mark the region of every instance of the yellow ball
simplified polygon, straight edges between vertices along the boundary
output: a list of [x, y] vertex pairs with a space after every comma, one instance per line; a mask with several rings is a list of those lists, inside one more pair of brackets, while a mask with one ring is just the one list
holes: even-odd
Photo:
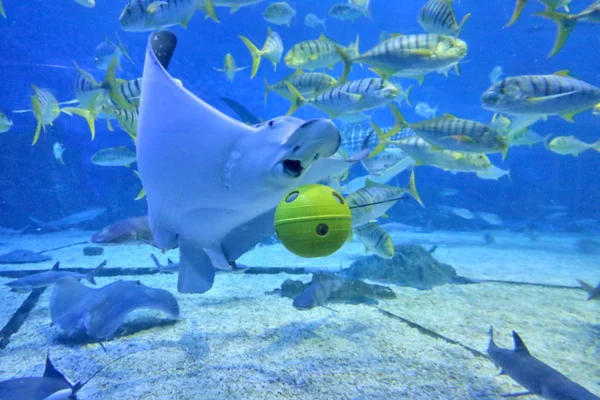
[[348, 238], [351, 231], [351, 214], [348, 204], [340, 194], [328, 186], [316, 184], [311, 184], [298, 187], [286, 195], [278, 205], [275, 215], [275, 227], [277, 235], [286, 249], [299, 256], [307, 258], [328, 256], [338, 250]]

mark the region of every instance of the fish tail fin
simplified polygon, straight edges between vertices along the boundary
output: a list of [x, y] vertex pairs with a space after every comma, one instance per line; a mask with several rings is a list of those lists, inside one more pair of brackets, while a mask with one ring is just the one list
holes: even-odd
[[118, 34], [116, 33], [115, 32], [118, 42], [118, 47], [125, 57], [133, 64], [135, 64], [133, 60], [126, 49]]
[[95, 277], [100, 273], [107, 263], [107, 260], [105, 260], [92, 271], [86, 275], [86, 279], [91, 283], [95, 285], [96, 285]]
[[292, 96], [292, 103], [286, 115], [292, 115], [297, 109], [303, 105], [306, 101], [299, 92], [289, 81], [285, 81], [285, 83]]
[[37, 126], [35, 131], [33, 140], [31, 146], [32, 144], [32, 146], [36, 144], [39, 138], [42, 124], [41, 125], [41, 121], [38, 121]]
[[506, 140], [506, 145], [503, 149], [502, 154], [502, 160], [504, 161], [508, 153], [508, 152], [510, 145], [510, 141]]
[[459, 27], [455, 35], [455, 38], [458, 39], [464, 27], [465, 22], [469, 19], [472, 14], [471, 13], [467, 13], [460, 22]]
[[0, 15], [5, 18], [7, 18], [6, 15], [3, 5], [1, 0], [0, 1]]
[[378, 144], [368, 157], [369, 158], [373, 158], [377, 156], [379, 154], [386, 149], [389, 143], [386, 136], [380, 127], [375, 124], [376, 123], [370, 122], [371, 127], [373, 128], [378, 138]]
[[[70, 115], [72, 113], [82, 117], [87, 121], [91, 134], [91, 140], [93, 141], [95, 137], [95, 115], [89, 110], [73, 107], [67, 107], [60, 110]], [[92, 103], [95, 104], [95, 102]]]
[[31, 95], [32, 106], [32, 110], [37, 121], [37, 124], [32, 143], [32, 146], [36, 144], [39, 138], [40, 133], [42, 126], [41, 104], [38, 98], [34, 95], [32, 97]]
[[340, 85], [346, 82], [351, 71], [353, 63], [352, 59], [349, 55], [345, 50], [341, 48], [337, 48], [337, 50], [339, 54], [342, 59], [343, 65], [343, 71], [342, 75], [338, 80], [337, 84]]
[[204, 2], [204, 6], [203, 10], [209, 18], [210, 17], [214, 21], [218, 23], [220, 22], [216, 14], [213, 1], [211, 0], [205, 0]]
[[356, 57], [358, 57], [360, 53], [359, 50], [359, 35], [357, 34], [355, 41], [351, 47], [353, 53], [351, 54], [354, 54], [353, 58]]
[[262, 54], [260, 50], [247, 38], [245, 36], [239, 35], [239, 38], [242, 40], [249, 50], [253, 60], [252, 64], [251, 79], [255, 77], [260, 65]]
[[551, 57], [558, 53], [562, 48], [568, 39], [574, 28], [576, 24], [577, 19], [568, 14], [561, 13], [550, 10], [544, 10], [546, 11], [539, 12], [534, 15], [536, 15], [551, 19], [553, 21], [557, 24], [557, 36], [555, 42], [551, 51], [547, 57]]
[[113, 57], [107, 69], [107, 72], [103, 81], [103, 83], [99, 86], [103, 89], [107, 91], [111, 99], [115, 101], [118, 106], [124, 109], [130, 110], [132, 108], [120, 91], [119, 88], [119, 84], [116, 79], [116, 74], [115, 76], [117, 61], [118, 57]]
[[265, 87], [264, 99], [265, 107], [267, 104], [267, 98], [269, 93], [271, 89], [271, 86], [269, 85], [267, 77], [265, 75], [264, 79]]
[[424, 205], [417, 190], [414, 169], [411, 171], [411, 175], [408, 184], [406, 188], [407, 193], [417, 201], [420, 205], [424, 207]]
[[[134, 200], [140, 200], [145, 197], [146, 193], [144, 188], [142, 186], [142, 188]], [[136, 170], [134, 170], [135, 175], [141, 180], [141, 178], [139, 172]]]
[[552, 135], [552, 132], [544, 137], [543, 143], [544, 147], [548, 150], [550, 150], [549, 145], [549, 140]]
[[504, 27], [508, 27], [514, 24], [519, 18], [524, 8], [528, 1], [529, 0], [517, 0], [517, 2], [510, 21]]
[[409, 125], [400, 111], [393, 103], [390, 103], [390, 108], [395, 119], [395, 125], [393, 130], [397, 129], [396, 133], [397, 133], [404, 129]]
[[600, 152], [600, 140], [597, 141], [591, 144], [592, 148], [597, 151]]

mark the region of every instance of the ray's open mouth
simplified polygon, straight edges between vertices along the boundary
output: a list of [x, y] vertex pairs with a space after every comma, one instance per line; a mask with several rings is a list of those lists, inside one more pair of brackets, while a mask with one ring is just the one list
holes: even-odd
[[283, 169], [286, 174], [293, 177], [298, 177], [303, 173], [304, 169], [301, 162], [302, 161], [296, 160], [285, 159], [283, 162]]

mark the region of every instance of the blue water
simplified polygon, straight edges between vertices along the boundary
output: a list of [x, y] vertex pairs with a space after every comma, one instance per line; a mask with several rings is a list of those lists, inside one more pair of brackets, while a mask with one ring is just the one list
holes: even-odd
[[[0, 107], [14, 119], [15, 125], [11, 131], [0, 136], [1, 195], [2, 226], [24, 226], [29, 215], [53, 219], [94, 206], [109, 206], [114, 218], [144, 213], [144, 201], [132, 202], [141, 185], [130, 169], [100, 167], [89, 163], [90, 156], [104, 147], [130, 144], [128, 137], [119, 131], [109, 132], [102, 120], [97, 122], [97, 139], [91, 143], [84, 120], [62, 115], [34, 147], [29, 146], [36, 126], [32, 114], [10, 114], [10, 110], [30, 108], [31, 84], [51, 89], [59, 101], [72, 100], [73, 60], [100, 79], [104, 72], [93, 68], [92, 56], [96, 46], [107, 37], [113, 39], [117, 31], [136, 64], [123, 59], [122, 79], [132, 79], [141, 76], [147, 33], [121, 32], [118, 20], [124, 1], [99, 2], [94, 9], [87, 9], [73, 2], [6, 1], [8, 19], [0, 21], [1, 86]], [[554, 23], [530, 14], [543, 8], [536, 1], [528, 4], [520, 20], [511, 28], [502, 28], [511, 16], [513, 1], [464, 1], [454, 6], [459, 20], [467, 11], [473, 14], [460, 37], [468, 43], [468, 55], [460, 67], [460, 76], [429, 74], [421, 87], [415, 87], [411, 96], [413, 105], [422, 100], [438, 107], [443, 112], [487, 122], [493, 115], [479, 106], [480, 95], [489, 85], [488, 75], [494, 66], [501, 65], [506, 75], [550, 73], [565, 69], [586, 82], [598, 85], [600, 78], [593, 55], [600, 42], [595, 24], [579, 24], [566, 46], [556, 57], [547, 58], [555, 33]], [[531, 210], [559, 204], [569, 208], [573, 218], [590, 218], [598, 215], [600, 190], [596, 177], [600, 162], [597, 152], [589, 151], [578, 157], [559, 156], [538, 147], [513, 147], [503, 164], [497, 154], [491, 157], [494, 163], [511, 171], [511, 179], [498, 182], [478, 180], [469, 174], [450, 175], [434, 168], [420, 168], [417, 175], [421, 193], [426, 200], [442, 187], [457, 187], [470, 199], [469, 208], [490, 210], [507, 217], [525, 218]], [[239, 100], [257, 115], [266, 118], [283, 114], [290, 103], [271, 93], [266, 109], [263, 104], [263, 75], [274, 83], [292, 72], [281, 62], [275, 73], [269, 62], [263, 62], [257, 78], [249, 80], [249, 71], [239, 72], [232, 84], [212, 68], [221, 66], [225, 52], [232, 52], [239, 66], [250, 65], [250, 54], [236, 35], [244, 34], [259, 45], [264, 41], [268, 24], [262, 19], [263, 5], [256, 5], [231, 15], [223, 8], [218, 9], [221, 24], [203, 19], [201, 12], [193, 18], [187, 30], [177, 27], [170, 28], [178, 35], [179, 45], [170, 70], [187, 88], [223, 111], [232, 113], [218, 98], [225, 96]], [[380, 32], [415, 33], [422, 31], [415, 18], [422, 2], [373, 1], [372, 8], [373, 22], [363, 18], [353, 22], [327, 19], [327, 35], [342, 43], [350, 43], [360, 34], [360, 50], [364, 51], [376, 44]], [[309, 11], [324, 17], [332, 2], [298, 1], [297, 16], [291, 27], [273, 27], [282, 37], [286, 50], [299, 41], [317, 37], [320, 32], [303, 25], [303, 18]], [[597, 117], [585, 111], [572, 124], [555, 117], [534, 127], [539, 134], [574, 135], [587, 143], [597, 139]], [[66, 167], [55, 162], [51, 147], [58, 140], [65, 148]], [[388, 109], [376, 111], [373, 121], [382, 126], [393, 122]], [[306, 106], [297, 115], [305, 118], [324, 115]], [[370, 75], [366, 68], [355, 67], [351, 76], [357, 78]], [[405, 106], [403, 111], [410, 122], [421, 119]], [[42, 67], [37, 64], [61, 64], [68, 69]]]

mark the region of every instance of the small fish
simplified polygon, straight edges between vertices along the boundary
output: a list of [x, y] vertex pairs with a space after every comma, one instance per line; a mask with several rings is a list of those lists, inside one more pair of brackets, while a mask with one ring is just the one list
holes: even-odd
[[344, 56], [351, 58], [358, 56], [359, 52], [358, 46], [359, 44], [359, 37], [357, 36], [356, 41], [345, 47], [322, 34], [318, 39], [305, 41], [299, 43], [293, 46], [286, 54], [284, 58], [285, 64], [290, 68], [297, 69], [297, 68], [313, 70], [319, 68], [331, 68], [338, 63], [344, 60]]
[[568, 39], [576, 24], [578, 22], [600, 23], [600, 1], [596, 1], [581, 12], [576, 14], [566, 14], [553, 11], [550, 9], [535, 14], [552, 19], [557, 25], [557, 36], [553, 47], [548, 57], [550, 57], [558, 53], [562, 48]]
[[2, 133], [6, 132], [10, 130], [13, 124], [13, 123], [4, 113], [0, 111], [0, 133]]
[[578, 279], [577, 281], [578, 281], [582, 289], [584, 289], [588, 294], [588, 296], [587, 301], [594, 300], [600, 300], [600, 283], [595, 287], [583, 281]]
[[365, 246], [366, 251], [373, 251], [374, 254], [385, 259], [391, 259], [394, 255], [394, 245], [390, 235], [377, 224], [373, 222], [354, 228], [354, 232], [360, 240]]
[[502, 225], [503, 223], [502, 218], [497, 215], [492, 213], [482, 212], [476, 212], [475, 214], [477, 218], [479, 218], [492, 225]]
[[492, 70], [489, 75], [490, 83], [494, 84], [500, 81], [503, 74], [503, 70], [501, 66], [495, 66]]
[[91, 8], [95, 7], [95, 0], [74, 0], [76, 3], [81, 5], [87, 8]]
[[265, 0], [213, 0], [214, 7], [230, 7], [230, 13], [234, 13], [242, 7], [260, 3]]
[[509, 146], [508, 141], [498, 130], [491, 126], [475, 121], [462, 119], [447, 115], [443, 117], [422, 121], [412, 124], [407, 123], [399, 109], [392, 104], [390, 106], [396, 120], [396, 124], [394, 129], [385, 135], [391, 135], [406, 128], [411, 130], [434, 146], [447, 150], [451, 150], [459, 152], [486, 153], [502, 152], [505, 158]]
[[480, 171], [476, 173], [479, 178], [489, 180], [498, 180], [504, 176], [507, 176], [510, 180], [510, 170], [504, 170], [494, 165], [492, 165], [484, 171]]
[[61, 278], [67, 277], [71, 277], [78, 280], [86, 279], [91, 283], [95, 285], [96, 284], [95, 277], [104, 267], [107, 263], [106, 259], [101, 264], [88, 274], [79, 273], [59, 270], [59, 262], [56, 262], [51, 270], [32, 274], [6, 283], [6, 284], [12, 291], [19, 292], [27, 292], [39, 288], [44, 288], [52, 285]]
[[333, 18], [344, 20], [354, 20], [362, 16], [367, 17], [365, 10], [353, 4], [349, 3], [339, 3], [332, 6], [327, 14]]
[[295, 9], [290, 6], [287, 2], [276, 2], [270, 4], [264, 12], [263, 17], [266, 21], [272, 23], [276, 25], [286, 25], [289, 27], [292, 20], [296, 14]]
[[321, 26], [323, 27], [323, 30], [326, 30], [325, 23], [325, 19], [321, 19], [316, 16], [315, 14], [311, 13], [310, 13], [305, 16], [304, 22], [305, 26], [312, 28], [317, 28]]
[[103, 214], [106, 212], [106, 208], [93, 208], [88, 210], [72, 214], [68, 216], [54, 221], [44, 222], [40, 220], [33, 217], [29, 217], [30, 220], [40, 226], [40, 227], [53, 229], [57, 230], [61, 228], [79, 224], [90, 221]]
[[582, 152], [592, 149], [600, 152], [600, 140], [594, 143], [590, 144], [583, 142], [572, 135], [570, 136], [560, 136], [553, 139], [553, 140], [546, 144], [546, 148], [551, 151], [558, 154], [565, 155], [569, 155], [578, 156]]
[[435, 118], [438, 111], [438, 107], [437, 106], [433, 107], [433, 108], [428, 105], [430, 104], [423, 102], [419, 102], [415, 107], [415, 113], [420, 116], [424, 118], [429, 119]]
[[129, 167], [132, 163], [136, 162], [136, 153], [130, 150], [123, 146], [119, 146], [121, 147], [108, 148], [100, 150], [92, 156], [91, 161], [94, 164], [102, 166], [125, 166]]
[[415, 199], [419, 204], [423, 205], [416, 187], [414, 172], [412, 172], [408, 185], [404, 188], [394, 186], [379, 184], [367, 180], [365, 187], [348, 195], [346, 200], [351, 210], [352, 218], [352, 226], [357, 227], [365, 224], [384, 215], [386, 211], [394, 205], [406, 193]]
[[63, 154], [65, 150], [61, 143], [57, 142], [55, 142], [53, 146], [53, 154], [56, 160], [57, 160], [63, 165], [65, 165], [63, 158]]
[[461, 218], [465, 219], [470, 220], [474, 219], [475, 215], [469, 210], [465, 208], [451, 207], [448, 209], [455, 215]]
[[416, 34], [414, 35], [397, 35], [378, 44], [359, 56], [352, 59], [352, 62], [358, 62], [373, 66], [372, 70], [382, 77], [387, 78], [393, 75], [417, 79], [419, 83], [423, 83], [424, 75], [435, 71], [447, 75], [449, 69], [454, 68], [467, 55], [467, 45], [464, 41], [452, 36], [433, 34]]
[[248, 67], [237, 67], [235, 61], [233, 57], [230, 53], [226, 53], [224, 60], [224, 65], [223, 69], [215, 68], [215, 70], [220, 72], [224, 72], [230, 82], [233, 82], [235, 73], [243, 70]]
[[287, 83], [289, 89], [293, 96], [292, 103], [288, 111], [287, 115], [293, 114], [298, 108], [304, 104], [308, 104], [326, 113], [332, 118], [336, 118], [341, 115], [359, 113], [363, 111], [377, 108], [386, 105], [395, 99], [399, 93], [398, 89], [388, 81], [378, 78], [366, 78], [347, 82], [325, 90], [312, 98], [305, 99], [290, 82]]
[[542, 143], [546, 141], [550, 135], [544, 137], [536, 133], [536, 132], [529, 128], [530, 129], [525, 129], [515, 133], [506, 135], [509, 141], [511, 146], [516, 145], [516, 146], [525, 145], [531, 147], [539, 143]]
[[214, 20], [218, 22], [214, 8], [213, 0], [198, 0], [190, 1], [168, 0], [164, 1], [146, 0], [130, 0], [123, 10], [119, 18], [120, 27], [125, 31], [134, 32], [143, 32], [163, 29], [175, 25], [180, 25], [186, 29], [190, 20], [199, 8]]
[[121, 70], [121, 56], [123, 55], [133, 63], [132, 59], [128, 53], [117, 34], [118, 45], [116, 45], [107, 38], [97, 46], [94, 52], [93, 61], [96, 68], [104, 70], [108, 69], [108, 67], [113, 59], [116, 58], [116, 68]]
[[572, 123], [573, 116], [581, 112], [592, 108], [600, 102], [600, 88], [591, 85], [568, 75], [568, 71], [560, 71], [552, 75], [525, 75], [508, 77], [493, 85], [484, 92], [481, 98], [483, 108], [493, 111], [513, 115], [533, 115], [542, 117], [548, 115], [559, 115]]
[[457, 37], [459, 35], [466, 21], [471, 15], [470, 13], [465, 15], [459, 25], [452, 7], [453, 0], [428, 0], [419, 12], [418, 21], [422, 28], [429, 33], [449, 35], [457, 33]]
[[[563, 6], [566, 11], [569, 11], [568, 4], [573, 0], [539, 0], [537, 1], [545, 5], [548, 11], [553, 11]], [[518, 20], [521, 14], [523, 9], [529, 0], [517, 0], [515, 8], [512, 15], [511, 20], [507, 23], [505, 27], [511, 26], [513, 24]]]
[[300, 94], [305, 97], [313, 97], [318, 93], [337, 84], [337, 80], [328, 74], [319, 72], [303, 72], [300, 68], [293, 73], [271, 86], [268, 82], [267, 78], [265, 76], [265, 104], [266, 104], [268, 93], [272, 91], [289, 100], [293, 100], [294, 97], [287, 86], [286, 82], [288, 82], [297, 89]]
[[276, 70], [277, 65], [281, 59], [283, 52], [283, 43], [279, 34], [274, 31], [269, 27], [267, 37], [263, 46], [260, 50], [247, 38], [245, 36], [239, 35], [238, 37], [242, 40], [249, 50], [253, 60], [252, 66], [251, 79], [253, 79], [258, 71], [262, 57], [264, 57], [273, 63], [274, 70]]

